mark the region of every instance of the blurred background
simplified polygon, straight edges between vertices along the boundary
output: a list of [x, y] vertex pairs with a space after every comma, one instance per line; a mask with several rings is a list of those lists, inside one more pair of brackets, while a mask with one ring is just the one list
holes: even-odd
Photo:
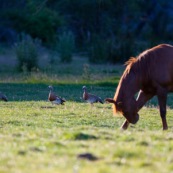
[[[148, 1], [144, 0], [135, 0], [131, 1], [121, 0], [28, 0], [0, 0], [0, 60], [1, 66], [5, 60], [7, 65], [12, 65], [19, 71], [30, 71], [39, 68], [39, 62], [45, 65], [52, 64], [56, 62], [71, 63], [73, 60], [74, 55], [80, 57], [86, 57], [89, 63], [103, 64], [108, 63], [112, 64], [123, 63], [132, 56], [137, 56], [141, 51], [161, 43], [173, 43], [173, 1], [169, 0], [165, 1], [161, 0], [152, 0]], [[43, 56], [37, 56], [41, 52]], [[10, 56], [4, 56], [8, 54]]]

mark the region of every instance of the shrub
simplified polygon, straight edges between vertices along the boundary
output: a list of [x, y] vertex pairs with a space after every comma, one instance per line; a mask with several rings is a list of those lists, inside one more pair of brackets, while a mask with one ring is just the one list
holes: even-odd
[[37, 47], [39, 43], [40, 42], [36, 39], [32, 39], [29, 35], [22, 34], [19, 42], [15, 44], [14, 48], [15, 52], [18, 62], [18, 70], [21, 71], [30, 71], [35, 68], [38, 68], [38, 54]]
[[70, 32], [63, 32], [62, 35], [59, 35], [58, 42], [58, 51], [60, 55], [61, 62], [71, 62], [72, 60], [72, 56], [75, 46], [75, 40], [74, 35], [73, 33], [69, 31]]
[[108, 58], [108, 46], [107, 41], [106, 41], [100, 37], [99, 36], [95, 36], [97, 37], [94, 37], [91, 45], [92, 45], [89, 51], [89, 61], [92, 63], [104, 63]]
[[105, 63], [105, 62], [109, 63], [113, 63], [124, 62], [130, 58], [128, 57], [134, 56], [135, 54], [134, 52], [136, 51], [135, 47], [134, 43], [135, 44], [134, 40], [130, 38], [126, 38], [122, 39], [118, 37], [119, 38], [111, 37], [113, 38], [108, 38], [104, 39], [100, 37], [102, 36], [98, 36], [93, 39], [92, 46], [89, 52], [89, 61], [92, 63]]
[[120, 62], [123, 63], [128, 60], [131, 56], [135, 56], [134, 45], [135, 44], [132, 40], [132, 42], [128, 40], [124, 41], [123, 40], [118, 42], [115, 41], [117, 40], [113, 40], [112, 42], [111, 40], [109, 47], [110, 45], [108, 52], [109, 56], [108, 58], [109, 62], [114, 63]]
[[24, 32], [28, 34], [34, 38], [39, 38], [45, 46], [52, 46], [56, 43], [56, 39], [57, 29], [62, 25], [63, 21], [63, 17], [62, 17], [54, 10], [52, 10], [46, 6], [47, 1], [42, 1], [44, 2], [31, 0], [30, 1], [22, 0], [24, 2], [19, 1], [15, 3], [13, 1], [15, 0], [10, 0], [10, 2], [6, 2], [7, 6], [6, 9], [4, 6], [5, 11], [4, 14], [2, 10], [0, 10], [0, 19], [6, 23], [0, 25], [2, 25], [2, 26], [9, 22], [11, 22], [11, 23], [10, 27], [12, 25], [15, 31], [19, 32]]

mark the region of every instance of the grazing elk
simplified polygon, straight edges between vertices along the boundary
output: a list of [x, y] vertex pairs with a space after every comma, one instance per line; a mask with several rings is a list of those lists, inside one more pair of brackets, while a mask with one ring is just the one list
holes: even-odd
[[[130, 58], [126, 63], [126, 68], [119, 82], [114, 98], [107, 98], [106, 101], [112, 103], [113, 103], [113, 113], [120, 112], [126, 119], [122, 125], [122, 129], [127, 129], [130, 123], [135, 124], [139, 120], [139, 116], [138, 112], [149, 99], [156, 95], [158, 99], [160, 114], [162, 120], [163, 130], [168, 129], [166, 118], [166, 106], [167, 96], [169, 92], [173, 92], [173, 46], [166, 44], [162, 44], [147, 50], [143, 52], [136, 58]], [[136, 100], [135, 98], [135, 94], [139, 92]]]

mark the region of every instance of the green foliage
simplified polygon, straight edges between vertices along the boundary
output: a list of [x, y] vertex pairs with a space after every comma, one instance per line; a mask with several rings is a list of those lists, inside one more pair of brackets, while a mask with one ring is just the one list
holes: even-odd
[[94, 37], [91, 48], [89, 51], [89, 61], [92, 63], [111, 63], [124, 62], [130, 58], [131, 56], [135, 56], [135, 52], [139, 51], [138, 50], [138, 47], [135, 47], [135, 43], [133, 39], [132, 38], [117, 36], [119, 38], [113, 38], [115, 37], [104, 39], [99, 36], [95, 37]]
[[21, 71], [30, 71], [34, 69], [38, 68], [38, 53], [37, 49], [39, 44], [39, 42], [37, 39], [33, 39], [28, 35], [22, 34], [19, 42], [15, 44], [14, 48], [15, 52], [18, 62], [18, 70]]
[[30, 35], [34, 38], [39, 38], [45, 45], [52, 46], [56, 41], [57, 29], [62, 23], [63, 19], [61, 18], [57, 12], [53, 11], [46, 7], [46, 1], [42, 2], [36, 1], [27, 1], [22, 7], [18, 7], [21, 9], [17, 9], [17, 7], [7, 8], [5, 12], [2, 13], [3, 18], [7, 20], [8, 21], [12, 21], [13, 26], [17, 32], [24, 32]]
[[122, 62], [122, 63], [126, 61], [131, 57], [136, 55], [136, 52], [138, 52], [138, 46], [135, 45], [135, 40], [129, 35], [128, 35], [124, 37], [122, 35], [118, 36], [118, 39], [115, 39], [115, 40], [112, 46], [114, 46], [112, 47], [114, 48], [110, 47], [110, 54], [109, 58], [110, 62], [114, 63], [118, 62]]
[[69, 32], [64, 32], [61, 34], [59, 34], [58, 41], [58, 51], [60, 55], [61, 62], [63, 62], [68, 63], [72, 61], [73, 52], [75, 47], [75, 41], [74, 34], [72, 32], [68, 31]]
[[[152, 46], [164, 42], [171, 42], [173, 37], [171, 30], [172, 30], [172, 16], [169, 7], [172, 6], [172, 2], [160, 0], [156, 1], [150, 1], [146, 3], [143, 1], [135, 0], [131, 2], [123, 0], [91, 0], [93, 1], [85, 0], [43, 0], [45, 1], [37, 0], [28, 0], [30, 1], [22, 0], [19, 1], [15, 0], [1, 0], [0, 13], [0, 18], [2, 27], [0, 27], [0, 31], [4, 31], [0, 35], [1, 40], [10, 40], [10, 35], [14, 36], [12, 40], [15, 40], [15, 33], [25, 32], [34, 38], [38, 38], [42, 40], [43, 44], [49, 47], [56, 47], [57, 41], [57, 35], [62, 38], [62, 49], [60, 49], [61, 59], [64, 62], [70, 62], [71, 60], [72, 45], [68, 39], [68, 38], [73, 37], [71, 42], [75, 42], [76, 52], [84, 51], [85, 52], [89, 50], [90, 57], [89, 61], [93, 63], [99, 63], [112, 62], [114, 63], [126, 61], [130, 56], [136, 55], [139, 51], [138, 47], [134, 47], [139, 43], [144, 42], [148, 45], [152, 43]], [[70, 34], [64, 30], [71, 31]]]
[[107, 60], [108, 56], [108, 45], [106, 41], [100, 37], [99, 36], [95, 36], [93, 39], [92, 46], [89, 51], [89, 61], [92, 63], [103, 63]]
[[33, 2], [28, 5], [28, 10], [30, 10], [32, 14], [33, 15], [27, 16], [26, 27], [25, 25], [26, 32], [30, 34], [31, 36], [39, 38], [44, 42], [42, 43], [48, 43], [46, 44], [51, 45], [55, 44], [56, 40], [56, 32], [57, 28], [61, 25], [61, 21], [62, 21], [58, 14], [56, 12], [52, 11], [44, 6], [40, 9], [33, 3], [35, 2]]

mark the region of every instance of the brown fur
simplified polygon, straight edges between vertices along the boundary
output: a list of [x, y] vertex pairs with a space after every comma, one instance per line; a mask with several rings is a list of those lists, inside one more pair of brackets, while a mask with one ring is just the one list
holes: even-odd
[[[156, 95], [158, 97], [160, 109], [160, 113], [162, 120], [163, 125], [163, 129], [167, 129], [166, 116], [166, 100], [168, 92], [173, 92], [173, 46], [166, 44], [162, 44], [147, 50], [143, 52], [136, 58], [130, 58], [125, 64], [127, 65], [125, 70], [120, 80], [113, 100], [115, 101], [113, 108], [114, 114], [121, 111], [129, 123], [133, 123], [133, 124], [137, 122], [139, 118], [137, 113], [147, 101]], [[139, 93], [136, 101], [134, 96], [138, 91]], [[122, 103], [119, 107], [118, 103]], [[127, 121], [126, 124], [127, 126]]]

